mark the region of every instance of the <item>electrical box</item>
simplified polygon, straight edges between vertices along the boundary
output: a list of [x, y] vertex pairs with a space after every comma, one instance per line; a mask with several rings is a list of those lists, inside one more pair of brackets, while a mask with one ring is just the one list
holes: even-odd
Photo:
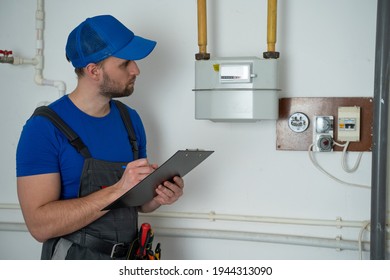
[[237, 57], [235, 58], [219, 58], [207, 60], [200, 60], [195, 62], [195, 118], [216, 121], [254, 121], [267, 119], [278, 120], [279, 92], [278, 77], [278, 59], [262, 59], [255, 57]]
[[333, 116], [315, 116], [314, 126], [313, 131], [313, 151], [320, 152], [329, 152], [333, 150], [333, 123], [334, 119]]
[[356, 106], [351, 107], [338, 107], [338, 125], [337, 129], [338, 129], [337, 137], [338, 141], [345, 141], [358, 142], [360, 138], [360, 107]]
[[[292, 151], [307, 151], [310, 145], [313, 144], [313, 130], [317, 123], [315, 116], [334, 116], [334, 142], [345, 144], [338, 138], [341, 132], [341, 139], [345, 139], [342, 133], [352, 134], [359, 134], [359, 142], [351, 141], [348, 146], [348, 152], [371, 152], [373, 147], [373, 117], [374, 113], [373, 98], [369, 96], [367, 97], [303, 97], [285, 98], [281, 97], [279, 100], [279, 117], [276, 123], [276, 146], [277, 150]], [[339, 152], [344, 150], [344, 146], [333, 145], [333, 151]], [[344, 109], [338, 110], [344, 107], [351, 109]], [[339, 116], [341, 118], [339, 124]]]

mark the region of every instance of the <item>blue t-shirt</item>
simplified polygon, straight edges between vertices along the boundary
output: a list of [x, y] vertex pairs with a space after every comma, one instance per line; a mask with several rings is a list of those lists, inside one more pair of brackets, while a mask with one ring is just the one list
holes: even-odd
[[[41, 116], [34, 116], [28, 120], [23, 128], [17, 149], [16, 158], [17, 177], [42, 174], [55, 173], [60, 173], [61, 179], [61, 199], [66, 199], [78, 197], [79, 186], [84, 160], [84, 159], [69, 142], [65, 136], [46, 118]], [[119, 111], [114, 102], [110, 102], [110, 113], [103, 117], [93, 117], [86, 114], [76, 107], [66, 94], [58, 100], [49, 105], [79, 136], [88, 148], [93, 158], [101, 160], [116, 162], [129, 162], [133, 160], [133, 154], [127, 131], [120, 115]], [[144, 128], [141, 119], [136, 111], [128, 107], [130, 115], [136, 136], [139, 148], [139, 158], [146, 158], [146, 137]]]

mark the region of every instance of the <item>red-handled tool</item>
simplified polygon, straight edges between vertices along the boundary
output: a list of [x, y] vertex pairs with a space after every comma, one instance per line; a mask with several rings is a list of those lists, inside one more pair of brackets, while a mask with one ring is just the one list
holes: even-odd
[[137, 238], [133, 241], [130, 247], [129, 251], [127, 255], [127, 259], [138, 260], [159, 260], [161, 257], [161, 253], [160, 242], [156, 247], [156, 253], [152, 251], [152, 246], [154, 238], [154, 233], [152, 229], [150, 224], [144, 222], [140, 227]]
[[139, 235], [139, 239], [140, 245], [137, 254], [137, 256], [141, 257], [146, 256], [146, 247], [149, 241], [151, 234], [151, 228], [150, 224], [146, 223], [143, 223], [141, 226]]

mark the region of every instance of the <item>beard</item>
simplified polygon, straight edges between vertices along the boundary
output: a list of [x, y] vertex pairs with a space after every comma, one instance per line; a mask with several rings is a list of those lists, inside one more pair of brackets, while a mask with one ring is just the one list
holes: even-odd
[[104, 71], [103, 76], [103, 84], [100, 86], [99, 91], [100, 89], [100, 94], [106, 97], [113, 98], [117, 98], [130, 96], [133, 93], [134, 89], [134, 81], [133, 81], [129, 83], [124, 87], [120, 85], [117, 82], [113, 81]]

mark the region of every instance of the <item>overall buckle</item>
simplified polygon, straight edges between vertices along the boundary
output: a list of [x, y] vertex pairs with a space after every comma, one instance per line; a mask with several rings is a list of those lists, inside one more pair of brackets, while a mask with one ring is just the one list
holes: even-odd
[[113, 259], [115, 254], [117, 253], [116, 249], [120, 247], [117, 246], [122, 246], [125, 244], [123, 243], [116, 243], [118, 244], [114, 244], [112, 248], [111, 254], [110, 255], [111, 259]]

